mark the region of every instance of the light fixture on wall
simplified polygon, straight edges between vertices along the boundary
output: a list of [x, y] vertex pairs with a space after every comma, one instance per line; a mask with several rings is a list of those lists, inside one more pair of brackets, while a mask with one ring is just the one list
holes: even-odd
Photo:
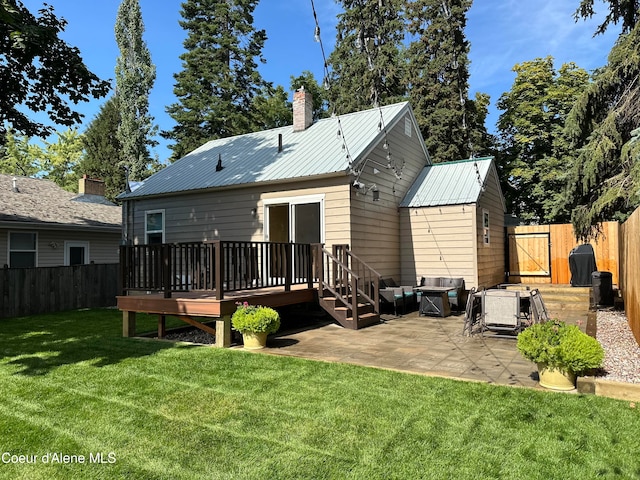
[[53, 241], [48, 244], [52, 249], [56, 249], [58, 246], [59, 245], [55, 242]]
[[254, 207], [252, 207], [250, 212], [252, 217], [255, 218], [256, 218], [257, 214], [257, 209]]

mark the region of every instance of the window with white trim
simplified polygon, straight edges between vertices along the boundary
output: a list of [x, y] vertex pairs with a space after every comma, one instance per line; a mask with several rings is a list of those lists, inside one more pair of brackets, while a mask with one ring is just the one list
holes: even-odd
[[482, 210], [483, 220], [483, 244], [486, 245], [490, 245], [490, 220], [489, 211], [485, 209]]
[[37, 266], [37, 234], [34, 232], [9, 232], [9, 267], [14, 268], [32, 268]]
[[160, 244], [164, 243], [165, 235], [165, 221], [164, 219], [165, 213], [164, 209], [160, 210], [151, 210], [145, 212], [145, 238], [146, 244]]
[[79, 241], [65, 241], [64, 246], [64, 265], [67, 266], [89, 264], [89, 242]]

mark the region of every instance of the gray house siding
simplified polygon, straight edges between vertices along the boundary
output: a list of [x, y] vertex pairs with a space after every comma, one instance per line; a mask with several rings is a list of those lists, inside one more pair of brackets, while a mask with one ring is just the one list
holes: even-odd
[[89, 257], [87, 261], [95, 263], [119, 263], [119, 246], [121, 242], [121, 231], [87, 232], [75, 229], [61, 230], [51, 230], [39, 228], [10, 228], [8, 229], [0, 229], [0, 267], [9, 263], [9, 232], [32, 232], [37, 234], [37, 250], [36, 255], [37, 267], [49, 267], [65, 265], [65, 242], [87, 242]]

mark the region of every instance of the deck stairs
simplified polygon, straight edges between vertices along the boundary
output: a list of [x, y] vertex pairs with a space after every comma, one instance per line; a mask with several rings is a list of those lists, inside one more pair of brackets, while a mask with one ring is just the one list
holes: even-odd
[[317, 274], [319, 281], [319, 287], [318, 298], [320, 306], [343, 327], [351, 329], [358, 329], [380, 322], [379, 297], [379, 291], [380, 275], [350, 251], [347, 245], [334, 245], [332, 251], [328, 251], [323, 247], [319, 247], [317, 254], [319, 261]]

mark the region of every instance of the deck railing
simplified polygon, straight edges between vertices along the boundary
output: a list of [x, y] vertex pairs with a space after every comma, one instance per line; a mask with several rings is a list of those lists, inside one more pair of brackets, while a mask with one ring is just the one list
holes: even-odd
[[215, 291], [216, 299], [223, 299], [226, 292], [282, 286], [286, 292], [294, 285], [306, 284], [313, 288], [313, 266], [311, 245], [295, 243], [226, 241], [213, 241], [211, 242], [193, 242], [155, 245], [128, 245], [120, 247], [120, 259], [122, 283], [124, 294], [130, 291], [162, 291], [167, 299], [175, 292], [202, 290]]

